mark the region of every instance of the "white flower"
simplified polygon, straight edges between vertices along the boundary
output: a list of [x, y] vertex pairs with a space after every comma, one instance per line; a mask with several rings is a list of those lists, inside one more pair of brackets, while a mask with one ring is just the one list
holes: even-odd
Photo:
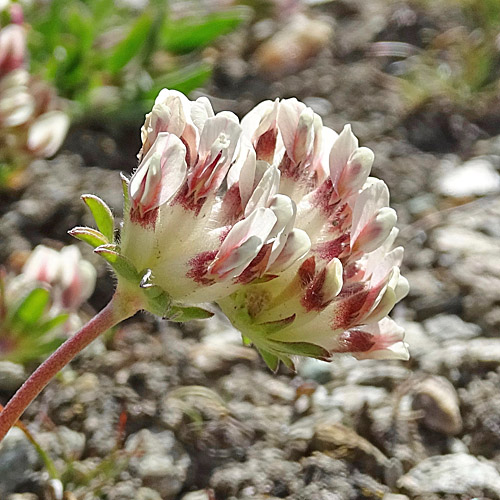
[[155, 286], [162, 290], [179, 306], [216, 301], [245, 338], [255, 344], [268, 364], [274, 369], [280, 360], [291, 366], [291, 356], [300, 355], [329, 359], [337, 353], [350, 353], [357, 357], [398, 358], [406, 359], [408, 355], [402, 331], [387, 315], [397, 301], [406, 295], [409, 285], [399, 272], [403, 252], [401, 248], [391, 249], [396, 235], [396, 214], [389, 206], [389, 192], [384, 182], [368, 176], [375, 156], [370, 150], [360, 146], [348, 125], [339, 135], [323, 125], [320, 117], [296, 99], [261, 103], [240, 122], [229, 112], [214, 114], [208, 101], [203, 98], [193, 102], [178, 92], [163, 90], [142, 129], [143, 148], [139, 156], [140, 162], [128, 185], [128, 198], [119, 251], [143, 277], [141, 287]]
[[91, 296], [94, 291], [96, 282], [96, 270], [91, 263], [83, 259], [78, 248], [74, 245], [61, 248], [59, 252], [43, 245], [38, 245], [33, 251], [23, 267], [21, 278], [24, 283], [45, 283], [51, 287], [53, 304], [56, 310], [75, 311]]

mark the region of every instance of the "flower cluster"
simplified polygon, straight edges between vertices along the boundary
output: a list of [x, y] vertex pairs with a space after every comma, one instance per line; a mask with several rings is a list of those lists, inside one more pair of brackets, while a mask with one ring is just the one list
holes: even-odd
[[387, 315], [397, 301], [407, 294], [408, 284], [399, 271], [404, 249], [391, 247], [397, 234], [395, 212], [389, 206], [389, 192], [384, 182], [369, 176], [374, 157], [372, 151], [360, 146], [349, 125], [339, 134], [323, 125], [320, 116], [295, 99], [262, 102], [240, 121], [230, 112], [215, 113], [206, 97], [191, 102], [181, 93], [164, 89], [160, 94], [142, 129], [143, 146], [139, 156], [140, 162], [128, 185], [127, 201], [119, 251], [144, 277], [141, 286], [159, 286], [176, 304], [197, 304], [215, 301], [247, 340], [257, 347], [270, 367], [276, 368], [280, 360], [291, 366], [291, 356], [298, 355], [329, 359], [336, 353], [350, 353], [359, 358], [408, 358], [402, 330]]
[[83, 259], [77, 246], [67, 246], [58, 251], [40, 244], [35, 248], [26, 261], [20, 274], [14, 277], [6, 274], [4, 270], [0, 268], [0, 360], [8, 360], [22, 363], [44, 357], [60, 345], [67, 336], [74, 333], [82, 324], [78, 313], [81, 306], [94, 291], [96, 279], [96, 271], [91, 263]]
[[45, 83], [31, 76], [26, 68], [26, 30], [21, 9], [18, 4], [12, 4], [9, 11], [10, 23], [0, 28], [0, 128], [1, 132], [0, 147], [0, 163], [5, 163], [15, 167], [24, 167], [32, 158], [52, 156], [62, 144], [69, 126], [69, 117], [60, 108], [60, 103], [54, 91]]
[[77, 311], [80, 307], [94, 292], [96, 281], [96, 271], [93, 265], [83, 258], [78, 247], [72, 245], [64, 247], [59, 251], [43, 245], [38, 245], [30, 255], [23, 267], [22, 273], [18, 278], [24, 283], [48, 286], [51, 290], [52, 302], [52, 309], [57, 312], [66, 311]]

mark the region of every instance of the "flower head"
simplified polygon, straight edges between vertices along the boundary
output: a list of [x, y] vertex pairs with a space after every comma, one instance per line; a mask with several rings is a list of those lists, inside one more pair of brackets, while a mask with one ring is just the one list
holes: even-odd
[[59, 251], [55, 250], [44, 245], [38, 245], [33, 251], [25, 263], [20, 277], [23, 282], [31, 284], [42, 283], [51, 287], [54, 308], [59, 311], [76, 311], [94, 292], [96, 280], [96, 271], [93, 265], [88, 261], [83, 259], [78, 248], [73, 245], [64, 247]]
[[[359, 358], [408, 358], [402, 330], [386, 315], [408, 291], [408, 284], [399, 271], [403, 253], [402, 247], [394, 248], [396, 214], [389, 206], [389, 191], [382, 181], [369, 176], [374, 157], [372, 151], [360, 146], [349, 125], [339, 134], [324, 126], [319, 115], [295, 99], [262, 102], [240, 121], [230, 112], [214, 113], [207, 98], [191, 101], [178, 92], [166, 90], [161, 92], [142, 129], [142, 147], [139, 166], [125, 186], [126, 202], [120, 245], [105, 244], [96, 250], [102, 254], [112, 251], [122, 259], [129, 274], [145, 291], [153, 289], [168, 296], [168, 309], [216, 301], [246, 340], [255, 344], [270, 367], [275, 368], [280, 360], [291, 367], [294, 354], [329, 359], [337, 353], [350, 353]], [[86, 227], [76, 232], [97, 244], [110, 241], [101, 234], [96, 240]]]

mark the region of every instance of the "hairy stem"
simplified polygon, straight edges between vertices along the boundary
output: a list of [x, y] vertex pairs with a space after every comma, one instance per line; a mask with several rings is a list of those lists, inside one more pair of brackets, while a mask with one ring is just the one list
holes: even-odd
[[0, 442], [10, 428], [14, 425], [29, 405], [57, 373], [65, 366], [83, 349], [100, 335], [123, 320], [134, 315], [141, 307], [137, 299], [137, 295], [127, 293], [118, 286], [114, 296], [104, 309], [93, 318], [75, 334], [61, 345], [24, 383], [0, 413]]

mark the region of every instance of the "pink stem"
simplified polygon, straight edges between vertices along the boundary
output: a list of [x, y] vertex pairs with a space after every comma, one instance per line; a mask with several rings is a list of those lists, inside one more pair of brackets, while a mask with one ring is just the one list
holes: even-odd
[[74, 335], [63, 343], [23, 384], [0, 413], [0, 442], [8, 431], [17, 421], [29, 405], [57, 373], [66, 365], [83, 349], [87, 346], [101, 334], [123, 320], [135, 314], [140, 308], [132, 297], [126, 298], [117, 290], [108, 305], [94, 317]]

